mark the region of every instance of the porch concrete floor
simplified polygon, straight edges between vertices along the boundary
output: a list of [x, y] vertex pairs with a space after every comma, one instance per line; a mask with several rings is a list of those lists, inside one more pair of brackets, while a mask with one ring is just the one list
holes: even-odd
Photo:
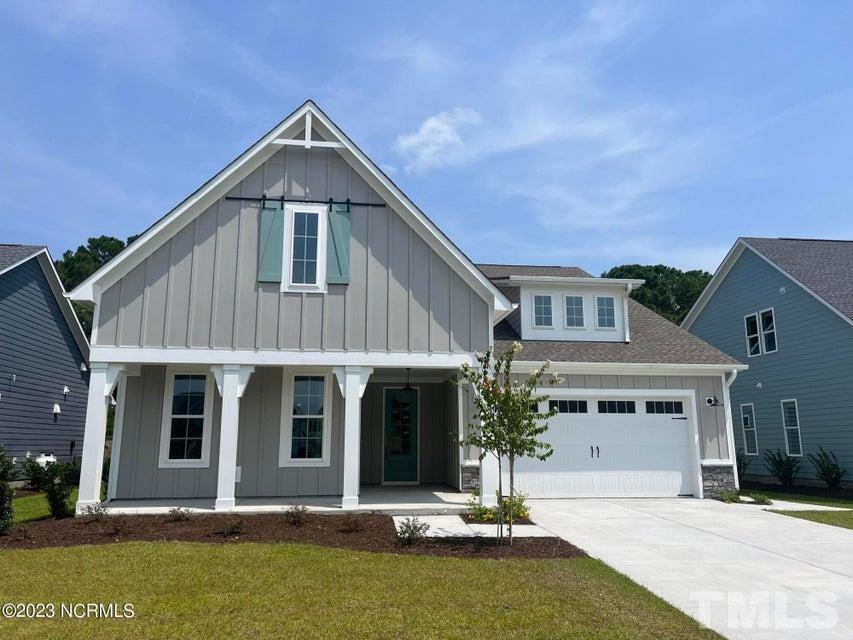
[[[416, 486], [365, 486], [360, 489], [359, 507], [352, 511], [412, 515], [435, 515], [459, 513], [466, 511], [465, 503], [472, 494], [459, 492], [446, 485], [420, 485]], [[232, 513], [267, 513], [284, 512], [294, 504], [304, 505], [311, 513], [337, 513], [342, 511], [340, 496], [321, 496], [317, 497], [301, 497], [238, 498]], [[168, 513], [171, 508], [180, 507], [195, 513], [214, 513], [214, 499], [121, 499], [103, 503], [109, 513], [117, 515], [151, 515]]]

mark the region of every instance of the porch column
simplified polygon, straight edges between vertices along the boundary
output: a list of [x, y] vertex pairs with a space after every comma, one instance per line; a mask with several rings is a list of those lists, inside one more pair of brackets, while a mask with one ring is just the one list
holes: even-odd
[[122, 369], [122, 365], [116, 364], [91, 362], [89, 366], [90, 376], [86, 418], [78, 499], [75, 509], [77, 514], [83, 513], [87, 508], [101, 503], [101, 492], [107, 413], [107, 409], [111, 394]]
[[492, 454], [488, 454], [480, 461], [480, 505], [490, 507], [497, 506], [497, 496], [499, 473], [498, 459]]
[[217, 486], [217, 497], [215, 501], [215, 511], [232, 510], [235, 505], [235, 492], [239, 411], [239, 403], [254, 367], [239, 365], [219, 365], [211, 367], [222, 401]]
[[343, 473], [342, 508], [353, 509], [358, 507], [360, 478], [360, 421], [361, 399], [373, 368], [357, 366], [336, 367], [335, 372], [345, 403], [344, 428]]

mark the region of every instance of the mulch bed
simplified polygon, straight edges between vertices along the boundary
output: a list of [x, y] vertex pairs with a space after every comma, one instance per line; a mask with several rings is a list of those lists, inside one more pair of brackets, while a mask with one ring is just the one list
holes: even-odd
[[338, 515], [306, 514], [302, 526], [293, 526], [282, 514], [246, 515], [224, 514], [191, 515], [183, 521], [168, 515], [146, 516], [87, 516], [60, 520], [50, 519], [18, 524], [5, 536], [0, 536], [0, 548], [28, 548], [61, 547], [134, 541], [184, 541], [214, 543], [233, 543], [250, 542], [263, 543], [294, 542], [365, 551], [461, 557], [496, 558], [571, 558], [587, 556], [584, 551], [559, 538], [516, 538], [512, 546], [496, 545], [493, 538], [473, 538], [457, 539], [425, 538], [408, 547], [399, 543], [391, 516], [378, 514]]
[[817, 497], [830, 498], [846, 500], [853, 500], [853, 489], [849, 488], [832, 489], [816, 486], [796, 485], [792, 487], [786, 487], [780, 484], [775, 484], [752, 481], [745, 481], [741, 483], [741, 490], [754, 491], [758, 492], [767, 491], [805, 495]]
[[[496, 526], [497, 522], [485, 522], [476, 518], [468, 513], [463, 513], [459, 515], [466, 524], [487, 524]], [[513, 518], [513, 524], [535, 524], [530, 518]], [[504, 522], [504, 527], [508, 526], [508, 522]]]

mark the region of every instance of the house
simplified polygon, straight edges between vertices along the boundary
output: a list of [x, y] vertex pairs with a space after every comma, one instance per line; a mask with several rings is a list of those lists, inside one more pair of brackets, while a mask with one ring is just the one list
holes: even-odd
[[[765, 452], [777, 450], [798, 458], [824, 447], [837, 455], [842, 466], [853, 472], [853, 399], [850, 382], [853, 371], [853, 262], [853, 241], [776, 238], [739, 238], [685, 319], [682, 327], [733, 357], [748, 363], [750, 368], [741, 374], [730, 390], [736, 422], [735, 445], [751, 462], [747, 474], [765, 478], [769, 475], [762, 457]], [[803, 459], [801, 477], [815, 479], [812, 465]]]
[[94, 306], [92, 372], [78, 511], [99, 501], [107, 397], [118, 387], [118, 404], [108, 489], [109, 501], [158, 500], [160, 504], [204, 498], [218, 510], [233, 510], [239, 501], [334, 496], [343, 508], [358, 507], [360, 486], [438, 484], [462, 491], [479, 484], [483, 503], [494, 503], [498, 477], [497, 461], [459, 444], [473, 411], [469, 391], [454, 384], [460, 365], [477, 363], [475, 353], [522, 339], [529, 362], [519, 362], [519, 373], [549, 357], [566, 376], [563, 388], [548, 390], [561, 412], [551, 432], [558, 449], [552, 460], [520, 468], [529, 495], [704, 495], [705, 490], [736, 485], [726, 385], [743, 365], [627, 299], [639, 281], [596, 279], [577, 269], [475, 265], [314, 103], [309, 100], [145, 232], [119, 255], [70, 293], [73, 300]]
[[82, 452], [88, 388], [88, 368], [89, 347], [86, 337], [68, 300], [47, 249], [41, 246], [0, 244], [0, 443], [10, 456], [21, 462], [28, 456], [37, 457], [42, 453], [53, 454], [59, 459], [79, 457]]

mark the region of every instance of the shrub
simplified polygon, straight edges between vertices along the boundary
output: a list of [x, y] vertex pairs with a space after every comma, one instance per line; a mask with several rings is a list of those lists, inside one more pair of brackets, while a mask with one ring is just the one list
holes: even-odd
[[190, 518], [192, 513], [189, 508], [175, 507], [169, 510], [167, 520], [177, 522], [181, 522], [188, 521]]
[[792, 487], [795, 483], [800, 471], [800, 461], [778, 450], [774, 451], [765, 451], [764, 455], [765, 463], [765, 467], [770, 474], [777, 478], [784, 487]]
[[359, 515], [354, 513], [349, 513], [342, 516], [341, 522], [340, 531], [346, 533], [354, 533], [363, 530], [363, 523]]
[[741, 502], [740, 496], [738, 491], [724, 490], [719, 493], [719, 499], [723, 502], [728, 504]]
[[40, 491], [44, 491], [47, 485], [47, 479], [45, 467], [40, 466], [33, 458], [27, 458], [22, 464], [22, 474], [27, 480], [27, 484], [29, 488]]
[[412, 545], [423, 538], [431, 526], [421, 520], [417, 517], [406, 517], [398, 526], [398, 537], [401, 544], [408, 546]]
[[6, 453], [4, 447], [0, 444], [0, 535], [6, 534], [12, 526], [13, 520], [12, 498], [14, 493], [10, 484], [15, 475], [15, 471], [13, 463], [11, 459]]
[[62, 518], [70, 516], [73, 512], [69, 503], [72, 490], [79, 479], [79, 466], [70, 462], [57, 462], [49, 463], [44, 467], [43, 486], [51, 513], [54, 518]]
[[[477, 522], [490, 523], [499, 522], [500, 513], [500, 507], [488, 507], [480, 505], [477, 495], [473, 495], [466, 503], [469, 517]], [[523, 494], [515, 494], [512, 501], [513, 507], [513, 521], [530, 519], [530, 514], [529, 507], [525, 504], [526, 496]], [[503, 507], [503, 522], [508, 523], [510, 511], [510, 498], [505, 495], [500, 505]]]
[[299, 527], [303, 526], [306, 518], [307, 508], [302, 505], [292, 504], [285, 512], [285, 519], [291, 526]]
[[753, 460], [741, 449], [736, 450], [736, 463], [738, 475], [739, 478], [744, 478]]
[[101, 505], [91, 505], [84, 508], [82, 514], [86, 522], [101, 522], [107, 519], [108, 513], [107, 509]]
[[241, 519], [236, 519], [227, 522], [216, 532], [223, 537], [229, 537], [238, 536], [243, 530], [243, 523]]
[[757, 492], [753, 492], [747, 495], [752, 499], [754, 504], [761, 505], [771, 505], [772, 503], [769, 497], [761, 493]]
[[821, 446], [817, 454], [811, 453], [807, 454], [807, 458], [815, 468], [817, 476], [826, 483], [827, 487], [831, 489], [838, 489], [843, 478], [847, 473], [846, 469], [841, 468], [836, 455], [831, 451], [827, 451]]

